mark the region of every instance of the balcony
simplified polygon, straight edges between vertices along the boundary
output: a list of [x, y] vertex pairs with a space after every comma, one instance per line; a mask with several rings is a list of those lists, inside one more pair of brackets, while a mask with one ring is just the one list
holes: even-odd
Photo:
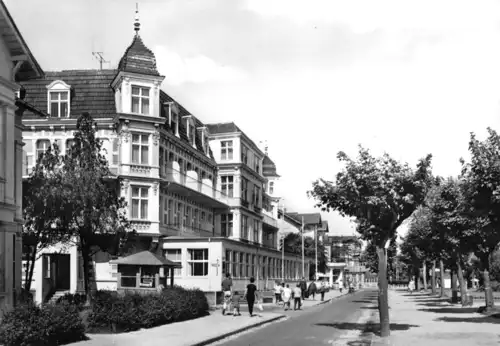
[[193, 171], [188, 171], [187, 174], [173, 168], [161, 169], [161, 177], [162, 181], [169, 182], [168, 190], [179, 195], [189, 198], [196, 202], [209, 207], [219, 209], [228, 209], [229, 198], [223, 193], [215, 189], [209, 179], [205, 179], [201, 180], [197, 178], [197, 173]]
[[145, 233], [152, 233], [152, 231], [151, 222], [146, 220], [133, 220], [131, 221], [130, 222], [130, 227], [133, 231], [134, 229], [138, 234]]
[[157, 168], [153, 168], [153, 167], [149, 165], [133, 164], [124, 164], [122, 163], [119, 168], [118, 171], [120, 175], [128, 175], [144, 177], [150, 178], [154, 178], [157, 173]]
[[262, 208], [257, 206], [257, 204], [256, 206], [254, 203], [253, 208], [255, 212], [260, 214], [262, 212]]
[[212, 237], [213, 235], [213, 231], [208, 229], [203, 228], [199, 228], [181, 224], [169, 224], [164, 227], [166, 227], [169, 234], [175, 233], [177, 236], [192, 237]]
[[249, 208], [249, 202], [246, 200], [242, 198], [240, 201], [241, 205], [242, 206], [246, 208]]
[[271, 216], [266, 213], [268, 212], [263, 212], [262, 214], [263, 218], [262, 222], [266, 225], [272, 227], [279, 230], [278, 221]]

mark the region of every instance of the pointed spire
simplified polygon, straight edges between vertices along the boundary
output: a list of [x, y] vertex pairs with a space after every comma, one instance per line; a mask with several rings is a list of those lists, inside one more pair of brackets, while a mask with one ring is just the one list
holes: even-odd
[[140, 26], [139, 16], [138, 3], [136, 3], [136, 10], [135, 15], [134, 30], [136, 31], [136, 35], [138, 35], [139, 34]]

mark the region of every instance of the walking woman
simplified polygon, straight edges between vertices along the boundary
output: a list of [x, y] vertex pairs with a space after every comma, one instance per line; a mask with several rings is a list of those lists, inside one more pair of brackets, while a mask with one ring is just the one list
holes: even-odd
[[248, 305], [249, 312], [251, 317], [253, 316], [253, 309], [255, 302], [257, 299], [257, 288], [255, 284], [254, 285], [255, 280], [252, 276], [250, 279], [250, 284], [247, 285], [244, 297], [246, 298]]

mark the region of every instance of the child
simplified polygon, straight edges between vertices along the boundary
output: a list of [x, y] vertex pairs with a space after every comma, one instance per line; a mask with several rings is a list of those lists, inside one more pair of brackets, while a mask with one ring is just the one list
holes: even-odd
[[237, 291], [234, 291], [231, 300], [232, 300], [233, 310], [233, 316], [240, 316], [240, 304], [239, 302], [241, 297]]
[[301, 300], [302, 292], [300, 287], [300, 283], [298, 283], [294, 289], [293, 293], [294, 301], [294, 310], [297, 310], [297, 305], [299, 310], [300, 310], [301, 306]]
[[285, 285], [287, 286], [283, 289], [282, 294], [282, 298], [284, 305], [285, 311], [287, 311], [290, 307], [290, 302], [292, 295], [292, 290], [290, 289], [288, 284]]

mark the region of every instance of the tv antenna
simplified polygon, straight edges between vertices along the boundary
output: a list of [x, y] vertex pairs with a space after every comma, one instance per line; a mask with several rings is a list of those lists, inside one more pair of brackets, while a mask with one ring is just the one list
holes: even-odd
[[104, 57], [103, 56], [103, 52], [92, 52], [92, 55], [99, 61], [100, 65], [100, 69], [102, 70], [102, 67], [103, 63], [109, 63], [109, 61], [106, 61]]

